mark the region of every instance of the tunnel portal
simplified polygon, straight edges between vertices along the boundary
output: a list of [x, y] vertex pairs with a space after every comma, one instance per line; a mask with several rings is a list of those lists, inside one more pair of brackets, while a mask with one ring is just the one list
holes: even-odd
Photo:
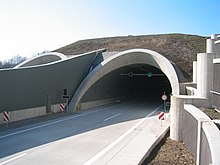
[[169, 96], [172, 92], [171, 86], [169, 80], [163, 72], [157, 68], [153, 66], [145, 64], [136, 64], [134, 65], [130, 65], [119, 68], [109, 73], [96, 82], [85, 94], [82, 98], [81, 102], [88, 102], [98, 100], [113, 98], [117, 101], [126, 101], [138, 99], [144, 99], [147, 101], [157, 101], [155, 102], [161, 101], [161, 95], [165, 92]]
[[103, 100], [108, 98], [123, 99], [132, 99], [145, 98], [152, 101], [161, 101], [161, 95], [165, 92], [169, 96], [170, 94], [174, 95], [178, 95], [180, 90], [179, 86], [179, 82], [178, 78], [177, 73], [173, 65], [170, 61], [160, 54], [154, 51], [146, 49], [133, 49], [121, 52], [107, 58], [89, 72], [89, 73], [86, 77], [81, 83], [74, 94], [68, 106], [77, 111], [79, 103], [88, 102], [92, 102], [96, 100]]

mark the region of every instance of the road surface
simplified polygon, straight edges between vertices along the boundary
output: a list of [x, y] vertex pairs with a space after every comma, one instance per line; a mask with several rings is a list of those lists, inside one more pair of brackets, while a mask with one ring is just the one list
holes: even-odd
[[150, 116], [157, 113], [156, 111], [163, 110], [161, 104], [144, 102], [139, 100], [139, 101], [120, 103], [85, 111], [69, 116], [46, 122], [24, 127], [6, 132], [0, 133], [0, 165], [21, 165], [58, 164], [75, 164], [73, 165], [82, 164], [92, 164], [97, 161], [112, 148], [119, 146], [123, 139], [127, 136], [139, 125]]

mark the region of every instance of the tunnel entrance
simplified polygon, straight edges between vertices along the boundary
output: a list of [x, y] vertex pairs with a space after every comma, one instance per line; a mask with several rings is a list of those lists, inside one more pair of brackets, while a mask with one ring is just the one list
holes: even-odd
[[73, 96], [68, 106], [74, 110], [74, 111], [78, 111], [80, 103], [87, 102], [93, 102], [93, 105], [97, 105], [96, 100], [105, 100], [109, 98], [120, 99], [132, 99], [145, 98], [149, 100], [156, 101], [161, 101], [161, 96], [165, 91], [168, 96], [172, 91], [172, 95], [178, 95], [180, 91], [178, 78], [177, 74], [173, 65], [170, 61], [160, 54], [154, 51], [146, 49], [133, 49], [120, 52], [107, 58], [92, 70], [91, 69], [89, 73], [79, 86]]
[[133, 64], [131, 65], [125, 66], [117, 69], [107, 74], [100, 79], [92, 86], [90, 88], [84, 95], [81, 100], [81, 102], [89, 102], [99, 100], [111, 99], [112, 97], [116, 101], [127, 101], [139, 99], [144, 99], [152, 102], [156, 102], [161, 101], [161, 95], [165, 92], [168, 96], [172, 93], [172, 89], [169, 81], [165, 74], [159, 69], [151, 65], [145, 64]]

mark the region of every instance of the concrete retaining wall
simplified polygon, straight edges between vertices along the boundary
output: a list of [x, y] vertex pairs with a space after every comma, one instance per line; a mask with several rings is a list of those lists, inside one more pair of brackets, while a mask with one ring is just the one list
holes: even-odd
[[[14, 111], [9, 112], [10, 116], [10, 121], [8, 122], [13, 122], [26, 119], [40, 116], [46, 115], [46, 106], [42, 106], [44, 107], [39, 107], [27, 109], [20, 110]], [[54, 113], [56, 113], [60, 111], [59, 108], [59, 104], [55, 104], [57, 105], [52, 105], [51, 107], [51, 111]], [[4, 122], [3, 117], [3, 113], [0, 113], [0, 124], [3, 124]]]
[[[10, 116], [10, 121], [8, 122], [13, 122], [30, 118], [46, 115], [46, 106], [42, 106], [44, 107], [39, 107], [27, 109], [20, 110], [14, 111], [9, 112]], [[81, 103], [82, 108], [83, 110], [100, 106], [109, 104], [114, 103], [115, 99], [116, 98], [110, 98], [108, 99], [98, 100], [94, 101]], [[54, 104], [56, 105], [51, 105], [51, 111], [52, 113], [56, 113], [60, 112], [59, 105], [60, 104]], [[0, 124], [3, 124], [4, 122], [3, 117], [3, 113], [0, 113]]]
[[[220, 136], [220, 132], [216, 125], [212, 122], [203, 122], [202, 126], [201, 137], [200, 163], [201, 165], [214, 164], [220, 164], [220, 156], [219, 158], [220, 152], [220, 140], [219, 142]], [[197, 108], [194, 106], [189, 104], [185, 104], [184, 106], [183, 115], [183, 142], [189, 149], [196, 158], [198, 161], [197, 156], [197, 148], [198, 128], [198, 121], [202, 119], [203, 120], [211, 121], [206, 114], [205, 114]]]
[[[29, 118], [41, 116], [46, 114], [46, 107], [39, 107], [35, 108], [28, 109], [13, 111], [9, 112], [10, 117], [10, 121], [8, 122], [13, 122], [26, 119]], [[1, 118], [0, 119], [0, 124], [3, 124], [4, 122], [3, 117], [3, 113], [0, 113]]]

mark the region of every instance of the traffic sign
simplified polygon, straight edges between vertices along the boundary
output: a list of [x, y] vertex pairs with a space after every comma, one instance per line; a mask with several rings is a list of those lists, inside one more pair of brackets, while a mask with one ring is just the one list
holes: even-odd
[[161, 97], [162, 100], [165, 101], [167, 100], [167, 95], [164, 93]]
[[64, 100], [65, 99], [69, 99], [69, 95], [63, 95]]

